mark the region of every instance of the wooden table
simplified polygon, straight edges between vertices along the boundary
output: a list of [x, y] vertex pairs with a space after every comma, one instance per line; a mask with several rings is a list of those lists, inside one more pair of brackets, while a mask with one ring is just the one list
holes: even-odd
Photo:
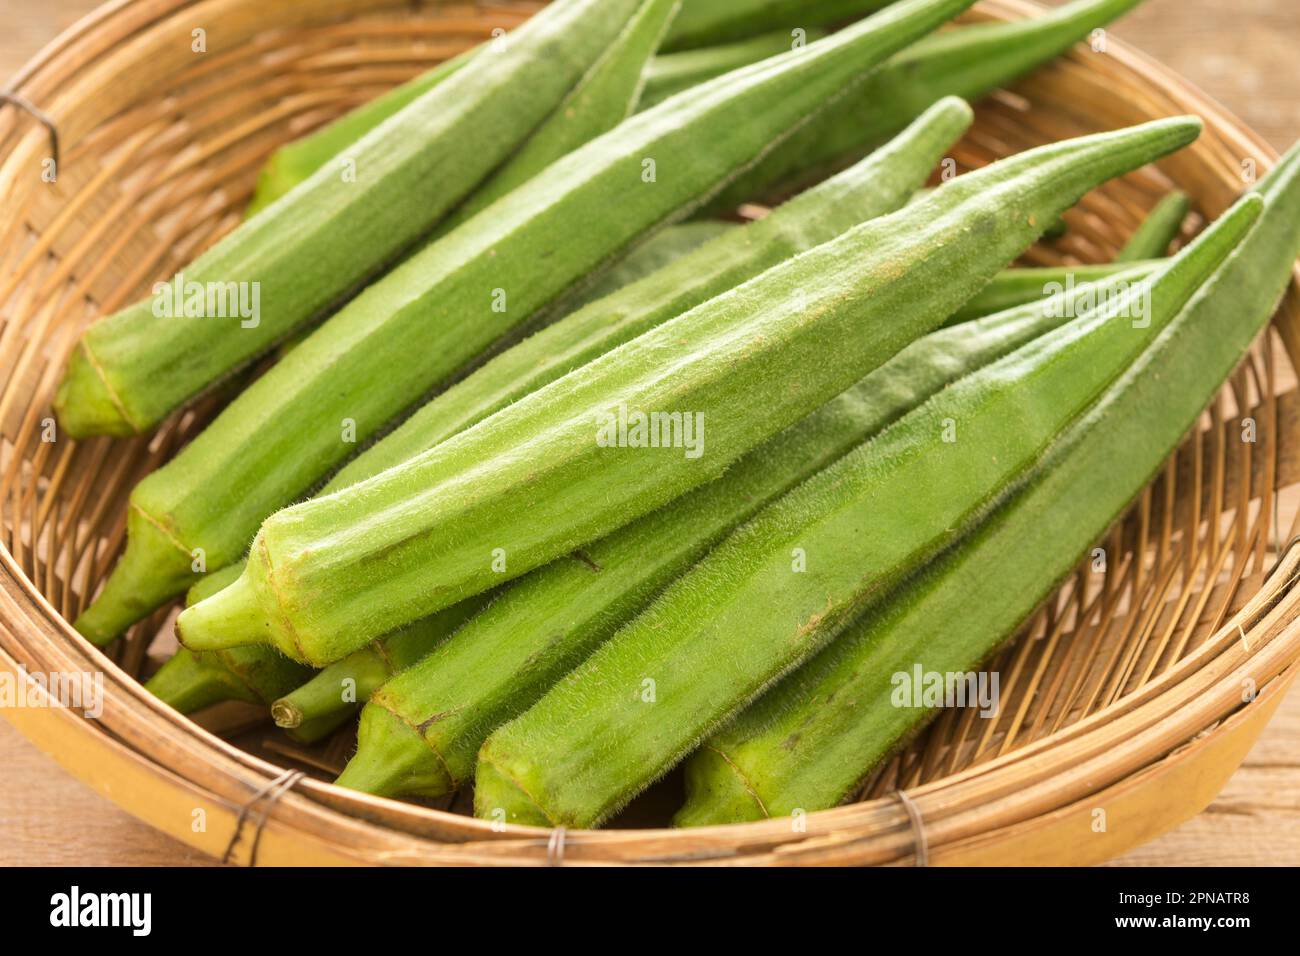
[[[1114, 34], [1166, 63], [1219, 99], [1282, 151], [1300, 137], [1300, 73], [1295, 62], [1300, 42], [1300, 4], [1293, 0], [1151, 0], [1112, 29]], [[0, 864], [200, 864], [204, 858], [107, 803], [66, 774], [4, 722], [0, 725]], [[1298, 684], [1243, 766], [1210, 808], [1174, 831], [1128, 854], [1116, 863], [1140, 865], [1300, 865], [1300, 688]], [[0, 17], [0, 77], [7, 78], [46, 41], [95, 6], [98, 0], [5, 0]]]

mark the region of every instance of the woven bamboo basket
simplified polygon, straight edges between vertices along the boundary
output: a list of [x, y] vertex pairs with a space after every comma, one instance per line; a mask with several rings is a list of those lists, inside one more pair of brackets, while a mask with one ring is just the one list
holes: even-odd
[[[154, 700], [137, 681], [166, 649], [172, 609], [140, 624], [106, 656], [81, 639], [68, 623], [91, 597], [123, 544], [126, 497], [132, 485], [199, 429], [213, 408], [193, 408], [139, 441], [49, 441], [50, 398], [68, 351], [84, 324], [144, 294], [237, 223], [259, 167], [275, 147], [530, 15], [537, 3], [421, 3], [393, 0], [113, 0], [50, 45], [9, 87], [24, 103], [0, 107], [0, 562], [0, 666], [14, 673], [103, 671], [107, 698], [98, 721], [61, 708], [10, 708], [4, 715], [70, 771], [140, 818], [215, 857], [246, 864], [1082, 864], [1103, 861], [1176, 825], [1206, 806], [1246, 755], [1295, 675], [1300, 657], [1300, 549], [1292, 548], [1293, 486], [1300, 482], [1300, 413], [1293, 372], [1300, 360], [1300, 287], [1293, 285], [1278, 316], [1174, 458], [1108, 536], [1105, 573], [1083, 564], [992, 666], [1002, 674], [1002, 712], [996, 721], [950, 710], [876, 773], [854, 803], [803, 818], [684, 832], [659, 828], [675, 795], [671, 778], [605, 831], [571, 832], [492, 826], [464, 815], [465, 799], [424, 807], [358, 795], [327, 784], [353, 745], [345, 732], [318, 750], [295, 750], [266, 725], [264, 715], [223, 707], [192, 722]], [[1105, 261], [1172, 183], [1191, 193], [1201, 216], [1216, 217], [1276, 156], [1260, 139], [1186, 82], [1111, 38], [1096, 41], [980, 105], [978, 123], [954, 155], [964, 169], [1054, 139], [1181, 113], [1200, 114], [1207, 130], [1192, 148], [1091, 194], [1069, 217], [1069, 236], [1029, 252], [1028, 263]], [[970, 18], [1011, 18], [1035, 12], [1024, 0], [988, 0]], [[60, 153], [56, 183], [39, 176], [52, 148]], [[1241, 441], [1242, 418], [1257, 422], [1257, 441]], [[193, 52], [198, 29], [207, 52]]]

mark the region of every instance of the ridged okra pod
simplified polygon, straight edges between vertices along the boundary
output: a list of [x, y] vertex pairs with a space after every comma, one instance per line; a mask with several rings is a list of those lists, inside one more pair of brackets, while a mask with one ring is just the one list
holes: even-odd
[[[191, 583], [195, 548], [212, 568], [241, 557], [262, 518], [306, 493], [366, 441], [512, 330], [519, 328], [660, 226], [684, 217], [757, 156], [846, 86], [850, 87], [886, 57], [965, 7], [973, 0], [904, 0], [871, 19], [808, 47], [729, 75], [629, 120], [566, 157], [369, 287], [248, 388], [176, 457], [141, 482], [132, 493], [126, 551], [98, 600], [77, 623], [83, 634], [102, 642]], [[450, 87], [477, 68], [472, 63], [444, 85]]]
[[506, 39], [502, 53], [476, 58], [373, 130], [350, 150], [352, 176], [327, 165], [281, 200], [240, 225], [149, 298], [93, 324], [83, 332], [54, 400], [61, 428], [74, 438], [97, 434], [126, 435], [148, 431], [169, 413], [339, 303], [409, 248], [487, 176], [562, 100], [626, 24], [641, 0], [557, 0]]
[[[582, 310], [502, 354], [439, 397], [337, 474], [321, 493], [344, 488], [414, 456], [583, 363], [760, 272], [866, 220], [898, 208], [916, 184], [923, 181], [945, 151], [969, 125], [972, 115], [968, 105], [954, 98], [936, 104], [891, 143], [863, 161], [747, 228], [729, 226], [724, 239], [666, 265], [664, 273]], [[352, 700], [365, 700], [376, 682], [432, 649], [445, 632], [413, 625], [394, 638], [384, 638], [332, 665], [272, 707], [282, 727], [347, 707], [339, 692], [343, 679], [351, 679]], [[694, 232], [706, 227], [715, 234], [719, 224], [691, 223], [668, 229], [640, 249], [620, 271], [646, 257], [645, 252], [676, 230]], [[396, 638], [401, 648], [388, 646]]]
[[930, 335], [912, 344], [853, 388], [742, 459], [721, 478], [583, 549], [580, 554], [546, 565], [507, 588], [500, 599], [435, 652], [385, 685], [362, 713], [357, 752], [340, 780], [342, 785], [391, 796], [438, 796], [456, 789], [471, 776], [479, 747], [492, 730], [521, 713], [700, 557], [711, 544], [766, 504], [954, 381], [1064, 322], [1082, 295], [1077, 288], [1053, 304], [1039, 303]]
[[1227, 217], [1219, 231], [1165, 271], [981, 370], [958, 380], [876, 437], [775, 502], [738, 530], [517, 720], [494, 732], [480, 752], [476, 777], [475, 814], [537, 825], [591, 827], [605, 821], [776, 680], [826, 646], [864, 607], [974, 527], [1029, 476], [1056, 439], [1097, 401], [1222, 262], [1258, 213], [1258, 203]]
[[[665, 264], [664, 272], [583, 309], [504, 353], [437, 398], [335, 476], [323, 493], [351, 485], [412, 457], [597, 356], [753, 276], [860, 223], [896, 209], [970, 123], [972, 111], [961, 100], [949, 99], [936, 105], [888, 145], [850, 169], [748, 227], [729, 226], [721, 239]], [[325, 669], [312, 681], [288, 695], [273, 710], [282, 727], [338, 708], [340, 680], [351, 677], [357, 700], [365, 700], [376, 683], [433, 649], [437, 636], [426, 630], [403, 640], [401, 651], [370, 646]], [[689, 224], [673, 228], [686, 231], [705, 224]]]
[[[183, 612], [177, 623], [181, 640], [194, 649], [272, 642], [295, 659], [324, 666], [378, 636], [525, 572], [587, 543], [720, 475], [737, 458], [843, 391], [945, 319], [1041, 233], [1041, 221], [1050, 220], [1099, 183], [1168, 154], [1196, 138], [1200, 121], [1181, 117], [1042, 147], [951, 181], [927, 201], [867, 223], [626, 344], [417, 457], [359, 485], [285, 509], [262, 524], [242, 578], [212, 598]], [[762, 402], [764, 417], [733, 414], [751, 402]], [[655, 454], [637, 453], [643, 441]]]
[[614, 128], [634, 112], [640, 100], [646, 68], [680, 6], [682, 0], [646, 0], [621, 33], [555, 111], [496, 172], [438, 227], [441, 234], [468, 220], [570, 152]]
[[442, 63], [430, 70], [345, 114], [327, 125], [276, 150], [261, 170], [246, 216], [252, 216], [292, 190], [375, 128], [461, 69], [482, 47], [476, 47]]
[[1142, 0], [1077, 0], [1034, 17], [1010, 22], [963, 26], [926, 38], [888, 62], [865, 83], [836, 101], [737, 180], [714, 201], [716, 208], [733, 208], [740, 203], [761, 200], [773, 192], [784, 193], [846, 164], [892, 134], [941, 96], [956, 95], [972, 102], [1056, 57], [1096, 29], [1134, 8]]
[[1178, 237], [1183, 223], [1191, 209], [1191, 200], [1185, 193], [1175, 190], [1161, 199], [1117, 255], [1115, 261], [1120, 263], [1160, 257], [1166, 255], [1172, 242]]
[[338, 490], [409, 459], [629, 340], [856, 226], [901, 207], [914, 184], [925, 180], [948, 147], [967, 129], [973, 116], [969, 106], [954, 97], [938, 103], [889, 143], [854, 166], [776, 209], [766, 218], [724, 234], [639, 281], [582, 308], [498, 356], [421, 408], [398, 428], [337, 474], [324, 491]]
[[958, 547], [892, 594], [820, 655], [782, 682], [703, 746], [686, 764], [687, 802], [675, 819], [680, 826], [722, 824], [831, 807], [849, 799], [872, 768], [933, 713], [932, 709], [894, 706], [894, 673], [966, 674], [981, 666], [1053, 590], [1155, 474], [1270, 317], [1300, 255], [1300, 149], [1295, 149], [1257, 186], [1267, 205], [1253, 230], [1164, 333], [1051, 454], [1038, 477]]

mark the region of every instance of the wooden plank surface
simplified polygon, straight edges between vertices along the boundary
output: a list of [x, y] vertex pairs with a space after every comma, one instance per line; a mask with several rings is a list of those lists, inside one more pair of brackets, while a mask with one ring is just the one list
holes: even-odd
[[[1151, 0], [1117, 25], [1112, 31], [1180, 72], [1227, 106], [1281, 150], [1300, 137], [1300, 89], [1295, 58], [1300, 45], [1300, 2], [1291, 0]], [[132, 818], [72, 779], [4, 722], [0, 723], [0, 864], [108, 865], [112, 864], [185, 865], [205, 862], [198, 854]], [[1114, 862], [1135, 865], [1300, 865], [1300, 688], [1297, 684], [1244, 765], [1209, 809], [1174, 831]], [[0, 15], [0, 77], [8, 77], [45, 42], [94, 7], [96, 0], [4, 0]]]

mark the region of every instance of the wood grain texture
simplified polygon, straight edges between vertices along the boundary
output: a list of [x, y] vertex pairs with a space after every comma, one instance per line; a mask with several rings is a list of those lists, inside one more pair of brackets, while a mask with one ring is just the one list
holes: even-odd
[[[1225, 104], [1281, 150], [1300, 137], [1300, 88], [1295, 83], [1295, 50], [1300, 43], [1300, 4], [1292, 0], [1149, 0], [1145, 6], [1113, 28], [1114, 34], [1165, 62]], [[199, 854], [142, 824], [71, 778], [2, 721], [0, 723], [0, 865], [43, 864], [98, 865], [191, 865], [206, 862]], [[1300, 862], [1300, 685], [1290, 695], [1244, 765], [1209, 809], [1169, 834], [1122, 857], [1116, 865], [1294, 865]], [[8, 78], [45, 42], [93, 8], [97, 0], [5, 0], [0, 33], [0, 77]]]

